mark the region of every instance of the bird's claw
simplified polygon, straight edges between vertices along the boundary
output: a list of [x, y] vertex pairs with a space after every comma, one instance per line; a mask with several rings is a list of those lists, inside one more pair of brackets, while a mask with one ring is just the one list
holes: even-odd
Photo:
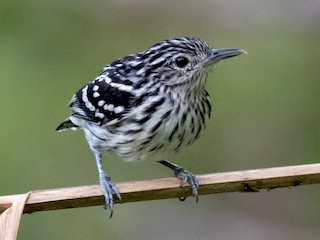
[[175, 176], [180, 178], [182, 179], [182, 183], [181, 186], [187, 183], [189, 183], [192, 189], [193, 195], [195, 196], [196, 200], [197, 203], [198, 201], [198, 194], [199, 184], [196, 176], [190, 172], [186, 170], [185, 169], [180, 167], [175, 170]]
[[109, 218], [111, 218], [113, 214], [113, 209], [114, 201], [113, 194], [115, 194], [119, 201], [120, 203], [121, 201], [121, 196], [119, 191], [113, 182], [111, 182], [110, 178], [106, 173], [102, 173], [99, 175], [100, 185], [102, 190], [105, 198], [105, 203], [104, 208], [107, 209], [109, 208], [111, 212]]

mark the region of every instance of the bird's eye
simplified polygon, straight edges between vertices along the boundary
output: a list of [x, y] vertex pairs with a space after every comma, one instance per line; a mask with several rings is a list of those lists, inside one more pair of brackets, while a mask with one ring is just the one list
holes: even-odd
[[176, 58], [174, 62], [176, 66], [180, 68], [184, 68], [189, 62], [188, 58], [187, 58], [183, 56], [180, 56]]

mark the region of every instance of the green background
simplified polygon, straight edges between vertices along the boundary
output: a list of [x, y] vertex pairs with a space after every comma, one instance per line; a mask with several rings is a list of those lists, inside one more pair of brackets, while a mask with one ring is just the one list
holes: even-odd
[[[143, 50], [157, 42], [170, 37], [189, 36], [200, 37], [216, 48], [242, 48], [248, 51], [247, 55], [224, 61], [208, 79], [207, 86], [214, 105], [212, 118], [200, 140], [171, 160], [185, 167], [196, 174], [302, 164], [319, 162], [320, 148], [320, 65], [320, 1], [243, 1], [115, 1], [63, 0], [43, 1], [3, 0], [0, 4], [0, 120], [0, 195], [24, 193], [32, 190], [98, 184], [95, 162], [81, 131], [57, 133], [53, 130], [69, 115], [68, 103], [73, 93], [85, 84], [95, 78], [103, 66], [122, 56]], [[110, 220], [101, 206], [77, 209], [42, 212], [23, 216], [18, 239], [238, 239], [300, 239], [318, 239], [320, 232], [320, 189], [318, 185], [279, 189], [252, 194], [238, 193], [201, 196], [197, 205], [192, 197], [182, 203], [175, 199], [115, 205], [114, 217]], [[126, 163], [113, 156], [104, 156], [105, 165], [114, 182], [149, 179], [172, 176], [172, 172], [153, 162]]]

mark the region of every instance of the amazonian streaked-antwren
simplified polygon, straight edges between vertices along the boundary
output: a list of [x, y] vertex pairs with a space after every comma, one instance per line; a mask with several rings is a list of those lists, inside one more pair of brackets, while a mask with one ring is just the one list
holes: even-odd
[[239, 55], [246, 52], [240, 49], [212, 49], [207, 43], [197, 38], [183, 37], [164, 40], [154, 45], [145, 51], [123, 57], [104, 67], [97, 78], [86, 85], [73, 95], [70, 104], [72, 115], [57, 127], [58, 131], [69, 128], [80, 128], [84, 130], [86, 138], [95, 157], [99, 175], [100, 185], [105, 197], [105, 207], [110, 207], [112, 216], [114, 203], [113, 194], [121, 201], [120, 193], [108, 175], [103, 169], [101, 159], [103, 153], [115, 154], [128, 161], [149, 160], [157, 161], [173, 170], [175, 175], [182, 179], [182, 184], [189, 182], [197, 201], [199, 184], [195, 175], [181, 167], [167, 161], [184, 147], [193, 143], [204, 129], [206, 122], [210, 117], [211, 107], [209, 95], [205, 89], [205, 83], [209, 72], [213, 65], [221, 60]]

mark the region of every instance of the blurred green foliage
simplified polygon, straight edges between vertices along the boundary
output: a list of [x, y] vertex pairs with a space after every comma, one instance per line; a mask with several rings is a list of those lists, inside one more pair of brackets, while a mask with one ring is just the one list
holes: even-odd
[[[214, 104], [213, 117], [200, 140], [173, 160], [195, 173], [203, 173], [310, 163], [318, 162], [320, 153], [320, 99], [320, 42], [319, 15], [320, 7], [317, 1], [203, 1], [87, 1], [67, 1], [3, 0], [0, 5], [0, 71], [1, 75], [0, 102], [1, 110], [0, 141], [0, 195], [23, 193], [31, 190], [94, 184], [98, 183], [95, 163], [81, 131], [57, 133], [53, 130], [69, 113], [68, 102], [75, 91], [94, 78], [104, 65], [122, 56], [143, 50], [156, 42], [170, 37], [193, 36], [202, 38], [214, 47], [221, 48], [233, 47], [247, 49], [248, 55], [222, 62], [214, 74], [210, 75], [207, 85]], [[197, 205], [192, 198], [183, 203], [176, 200], [168, 200], [117, 205], [113, 219], [109, 220], [108, 215], [101, 207], [38, 213], [23, 217], [18, 239], [207, 239], [317, 239], [320, 233], [318, 221], [319, 213], [318, 200], [320, 196], [319, 185], [292, 189], [282, 189], [256, 194], [229, 194], [201, 197]], [[172, 176], [170, 171], [152, 162], [126, 163], [113, 156], [105, 156], [105, 166], [115, 182]]]

